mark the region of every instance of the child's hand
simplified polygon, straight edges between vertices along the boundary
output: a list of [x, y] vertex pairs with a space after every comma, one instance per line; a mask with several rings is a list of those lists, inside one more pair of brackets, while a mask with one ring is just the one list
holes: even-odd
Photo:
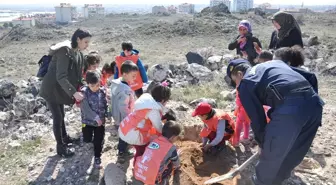
[[241, 37], [236, 41], [239, 43], [246, 42], [246, 37]]
[[102, 124], [103, 124], [101, 120], [99, 120], [101, 119], [97, 120], [98, 126], [102, 126]]
[[203, 147], [204, 151], [208, 151], [212, 146], [213, 145], [208, 144]]
[[260, 54], [262, 51], [258, 44], [255, 42], [253, 42], [253, 44], [257, 53]]

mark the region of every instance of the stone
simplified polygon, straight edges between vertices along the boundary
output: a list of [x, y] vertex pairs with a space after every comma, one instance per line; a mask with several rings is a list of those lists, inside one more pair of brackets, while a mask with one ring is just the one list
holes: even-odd
[[112, 146], [109, 144], [108, 144], [104, 147], [103, 152], [106, 152], [112, 149]]
[[63, 167], [62, 167], [58, 170], [62, 173], [64, 173], [65, 172], [65, 168]]
[[48, 181], [46, 182], [49, 182], [53, 180], [53, 177], [52, 176], [48, 176], [46, 180]]
[[204, 65], [206, 59], [202, 57], [199, 53], [195, 52], [188, 52], [186, 55], [187, 61], [190, 65], [191, 64], [195, 63], [200, 65]]
[[28, 84], [29, 85], [27, 81], [23, 80], [20, 80], [17, 85], [18, 87], [23, 89], [28, 88]]
[[20, 126], [18, 130], [19, 130], [20, 133], [24, 133], [26, 130], [27, 129], [23, 126]]
[[149, 79], [150, 79], [157, 82], [162, 82], [168, 78], [170, 73], [171, 73], [169, 69], [169, 66], [168, 66], [161, 64], [157, 64], [150, 67], [150, 68], [148, 72], [148, 75]]
[[176, 109], [176, 110], [181, 111], [188, 111], [189, 109], [189, 108], [183, 105], [179, 105]]
[[215, 49], [212, 47], [208, 47], [206, 48], [202, 48], [197, 50], [197, 52], [204, 60], [204, 62], [210, 57], [214, 55], [214, 53]]
[[32, 116], [35, 123], [46, 123], [50, 120], [48, 116], [44, 114], [36, 114], [32, 115]]
[[307, 45], [310, 46], [319, 45], [318, 37], [316, 36], [311, 36], [310, 38], [309, 36], [308, 43]]
[[0, 123], [5, 123], [9, 121], [11, 117], [11, 116], [10, 112], [0, 112]]
[[224, 54], [226, 55], [223, 55], [222, 59], [224, 64], [228, 65], [229, 62], [235, 58], [234, 55], [228, 54]]
[[13, 149], [16, 149], [21, 148], [21, 144], [17, 141], [14, 141], [10, 142], [8, 146]]
[[211, 56], [213, 57], [209, 57], [206, 62], [206, 66], [211, 70], [213, 71], [216, 70], [220, 69], [223, 65], [222, 66], [222, 61], [223, 57], [221, 56]]
[[187, 78], [189, 82], [190, 80], [193, 85], [193, 82], [208, 82], [213, 80], [214, 78], [214, 76], [210, 69], [207, 68], [207, 67], [193, 63], [194, 64], [189, 64], [187, 69], [186, 71], [188, 75], [189, 78]]
[[125, 185], [126, 183], [126, 175], [124, 171], [115, 164], [113, 163], [111, 163], [107, 165], [104, 171], [104, 176], [105, 184], [108, 185]]
[[9, 175], [10, 173], [11, 172], [7, 171], [6, 170], [5, 175]]
[[16, 92], [17, 87], [14, 84], [14, 83], [7, 80], [0, 80], [0, 98], [4, 98], [14, 95]]
[[30, 171], [32, 171], [33, 170], [35, 166], [33, 164], [29, 164], [28, 169]]
[[13, 101], [14, 111], [16, 116], [21, 117], [27, 117], [35, 112], [35, 108], [37, 107], [37, 103], [35, 99], [32, 94], [20, 94], [16, 96], [15, 97]]
[[200, 103], [202, 102], [206, 102], [210, 104], [213, 108], [217, 108], [217, 105], [216, 100], [213, 99], [202, 98], [194, 100], [189, 103], [190, 106], [195, 107]]
[[307, 57], [309, 59], [317, 59], [318, 55], [318, 51], [316, 47], [306, 47], [303, 52], [305, 57]]
[[235, 100], [235, 94], [229, 91], [223, 91], [219, 94], [221, 94], [224, 99], [224, 100], [228, 101], [232, 101]]

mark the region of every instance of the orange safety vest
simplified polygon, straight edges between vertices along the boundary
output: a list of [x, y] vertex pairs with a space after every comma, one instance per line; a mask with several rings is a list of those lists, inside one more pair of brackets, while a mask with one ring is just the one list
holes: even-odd
[[[162, 136], [160, 136], [152, 141], [146, 148], [146, 149], [143, 155], [136, 158], [136, 160], [134, 168], [134, 175], [135, 179], [136, 179], [143, 182], [144, 184], [153, 185], [155, 184], [156, 180], [161, 181], [161, 175], [163, 174], [159, 174], [159, 172], [161, 164], [169, 151], [172, 147], [173, 145], [169, 140]], [[169, 161], [167, 164], [165, 164], [164, 168], [167, 168], [170, 163]]]
[[[118, 79], [121, 75], [121, 67], [122, 63], [128, 60], [133, 61], [137, 66], [137, 64], [139, 57], [138, 55], [132, 54], [134, 55], [126, 56], [116, 56], [115, 61], [116, 61], [116, 65], [118, 70]], [[135, 81], [132, 83], [128, 83], [132, 90], [134, 91], [139, 89], [143, 87], [143, 83], [142, 78], [139, 70], [137, 73], [137, 75]]]
[[[227, 120], [229, 124], [230, 125], [226, 125], [226, 129], [230, 129], [234, 131], [235, 128], [234, 123], [231, 117], [226, 113], [216, 113], [211, 119], [207, 120], [201, 120], [205, 123], [205, 127], [201, 130], [200, 135], [202, 137], [206, 137], [212, 132], [216, 132], [217, 130], [217, 126], [219, 121], [222, 120]], [[231, 135], [233, 134], [225, 133], [225, 135]]]
[[[143, 142], [147, 143], [150, 141], [151, 135], [149, 131], [152, 129], [152, 124], [150, 120], [146, 118], [147, 113], [152, 109], [142, 109], [144, 110], [140, 110], [134, 111], [126, 117], [123, 120], [120, 124], [120, 128], [122, 133], [126, 136], [130, 130], [134, 129], [139, 130], [139, 131], [142, 136]], [[142, 120], [146, 120], [145, 121], [143, 128], [138, 128], [139, 124]]]

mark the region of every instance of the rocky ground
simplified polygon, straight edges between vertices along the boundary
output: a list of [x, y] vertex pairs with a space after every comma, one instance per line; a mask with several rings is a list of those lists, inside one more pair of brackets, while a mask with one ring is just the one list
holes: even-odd
[[[255, 150], [255, 144], [242, 145], [236, 150], [229, 148], [216, 158], [209, 160], [201, 154], [196, 142], [200, 139], [197, 134], [201, 126], [200, 121], [189, 116], [198, 98], [208, 98], [211, 103], [228, 111], [232, 111], [234, 95], [223, 79], [227, 62], [234, 57], [234, 53], [226, 49], [229, 42], [237, 35], [236, 26], [241, 19], [247, 19], [252, 22], [253, 32], [262, 42], [263, 46], [267, 47], [272, 30], [271, 21], [253, 14], [241, 15], [233, 15], [204, 13], [196, 16], [175, 15], [171, 16], [133, 15], [114, 15], [103, 19], [86, 21], [63, 27], [48, 27], [28, 29], [24, 28], [16, 28], [12, 30], [0, 30], [0, 131], [0, 184], [8, 185], [31, 184], [69, 185], [94, 184], [104, 184], [104, 170], [91, 170], [93, 148], [91, 144], [86, 144], [82, 147], [75, 145], [76, 155], [69, 159], [63, 159], [55, 155], [55, 143], [52, 132], [52, 122], [44, 101], [36, 95], [40, 82], [34, 76], [37, 71], [39, 58], [47, 52], [48, 45], [70, 38], [73, 31], [79, 27], [89, 29], [94, 35], [92, 43], [88, 50], [98, 50], [103, 57], [104, 62], [111, 62], [120, 49], [120, 43], [125, 40], [131, 40], [140, 53], [144, 63], [150, 66], [148, 73], [151, 80], [169, 79], [173, 89], [173, 100], [167, 105], [177, 113], [179, 122], [184, 126], [183, 142], [176, 143], [182, 150], [182, 172], [179, 179], [172, 180], [172, 184], [200, 184], [209, 178], [224, 173], [245, 161]], [[320, 94], [326, 102], [323, 118], [323, 124], [319, 131], [311, 149], [300, 166], [295, 169], [291, 179], [283, 184], [335, 185], [336, 169], [336, 137], [333, 132], [336, 119], [336, 83], [335, 79], [336, 69], [336, 58], [334, 42], [336, 36], [335, 21], [330, 14], [311, 14], [303, 17], [302, 31], [304, 31], [306, 66], [318, 73]], [[102, 160], [105, 167], [105, 184], [111, 184], [114, 175], [118, 176], [119, 184], [138, 184], [131, 178], [131, 161], [115, 165], [117, 160], [116, 152], [117, 132], [112, 124], [106, 124], [105, 146]], [[78, 107], [66, 107], [66, 119], [67, 129], [70, 135], [78, 137], [80, 132], [80, 117]], [[253, 171], [252, 165], [235, 179], [222, 184], [251, 184], [249, 177]]]

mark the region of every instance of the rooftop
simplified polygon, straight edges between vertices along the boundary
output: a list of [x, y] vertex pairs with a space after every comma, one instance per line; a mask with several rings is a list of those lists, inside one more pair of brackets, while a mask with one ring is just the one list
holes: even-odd
[[13, 19], [13, 21], [30, 21], [34, 19], [32, 18], [16, 18], [18, 19]]

